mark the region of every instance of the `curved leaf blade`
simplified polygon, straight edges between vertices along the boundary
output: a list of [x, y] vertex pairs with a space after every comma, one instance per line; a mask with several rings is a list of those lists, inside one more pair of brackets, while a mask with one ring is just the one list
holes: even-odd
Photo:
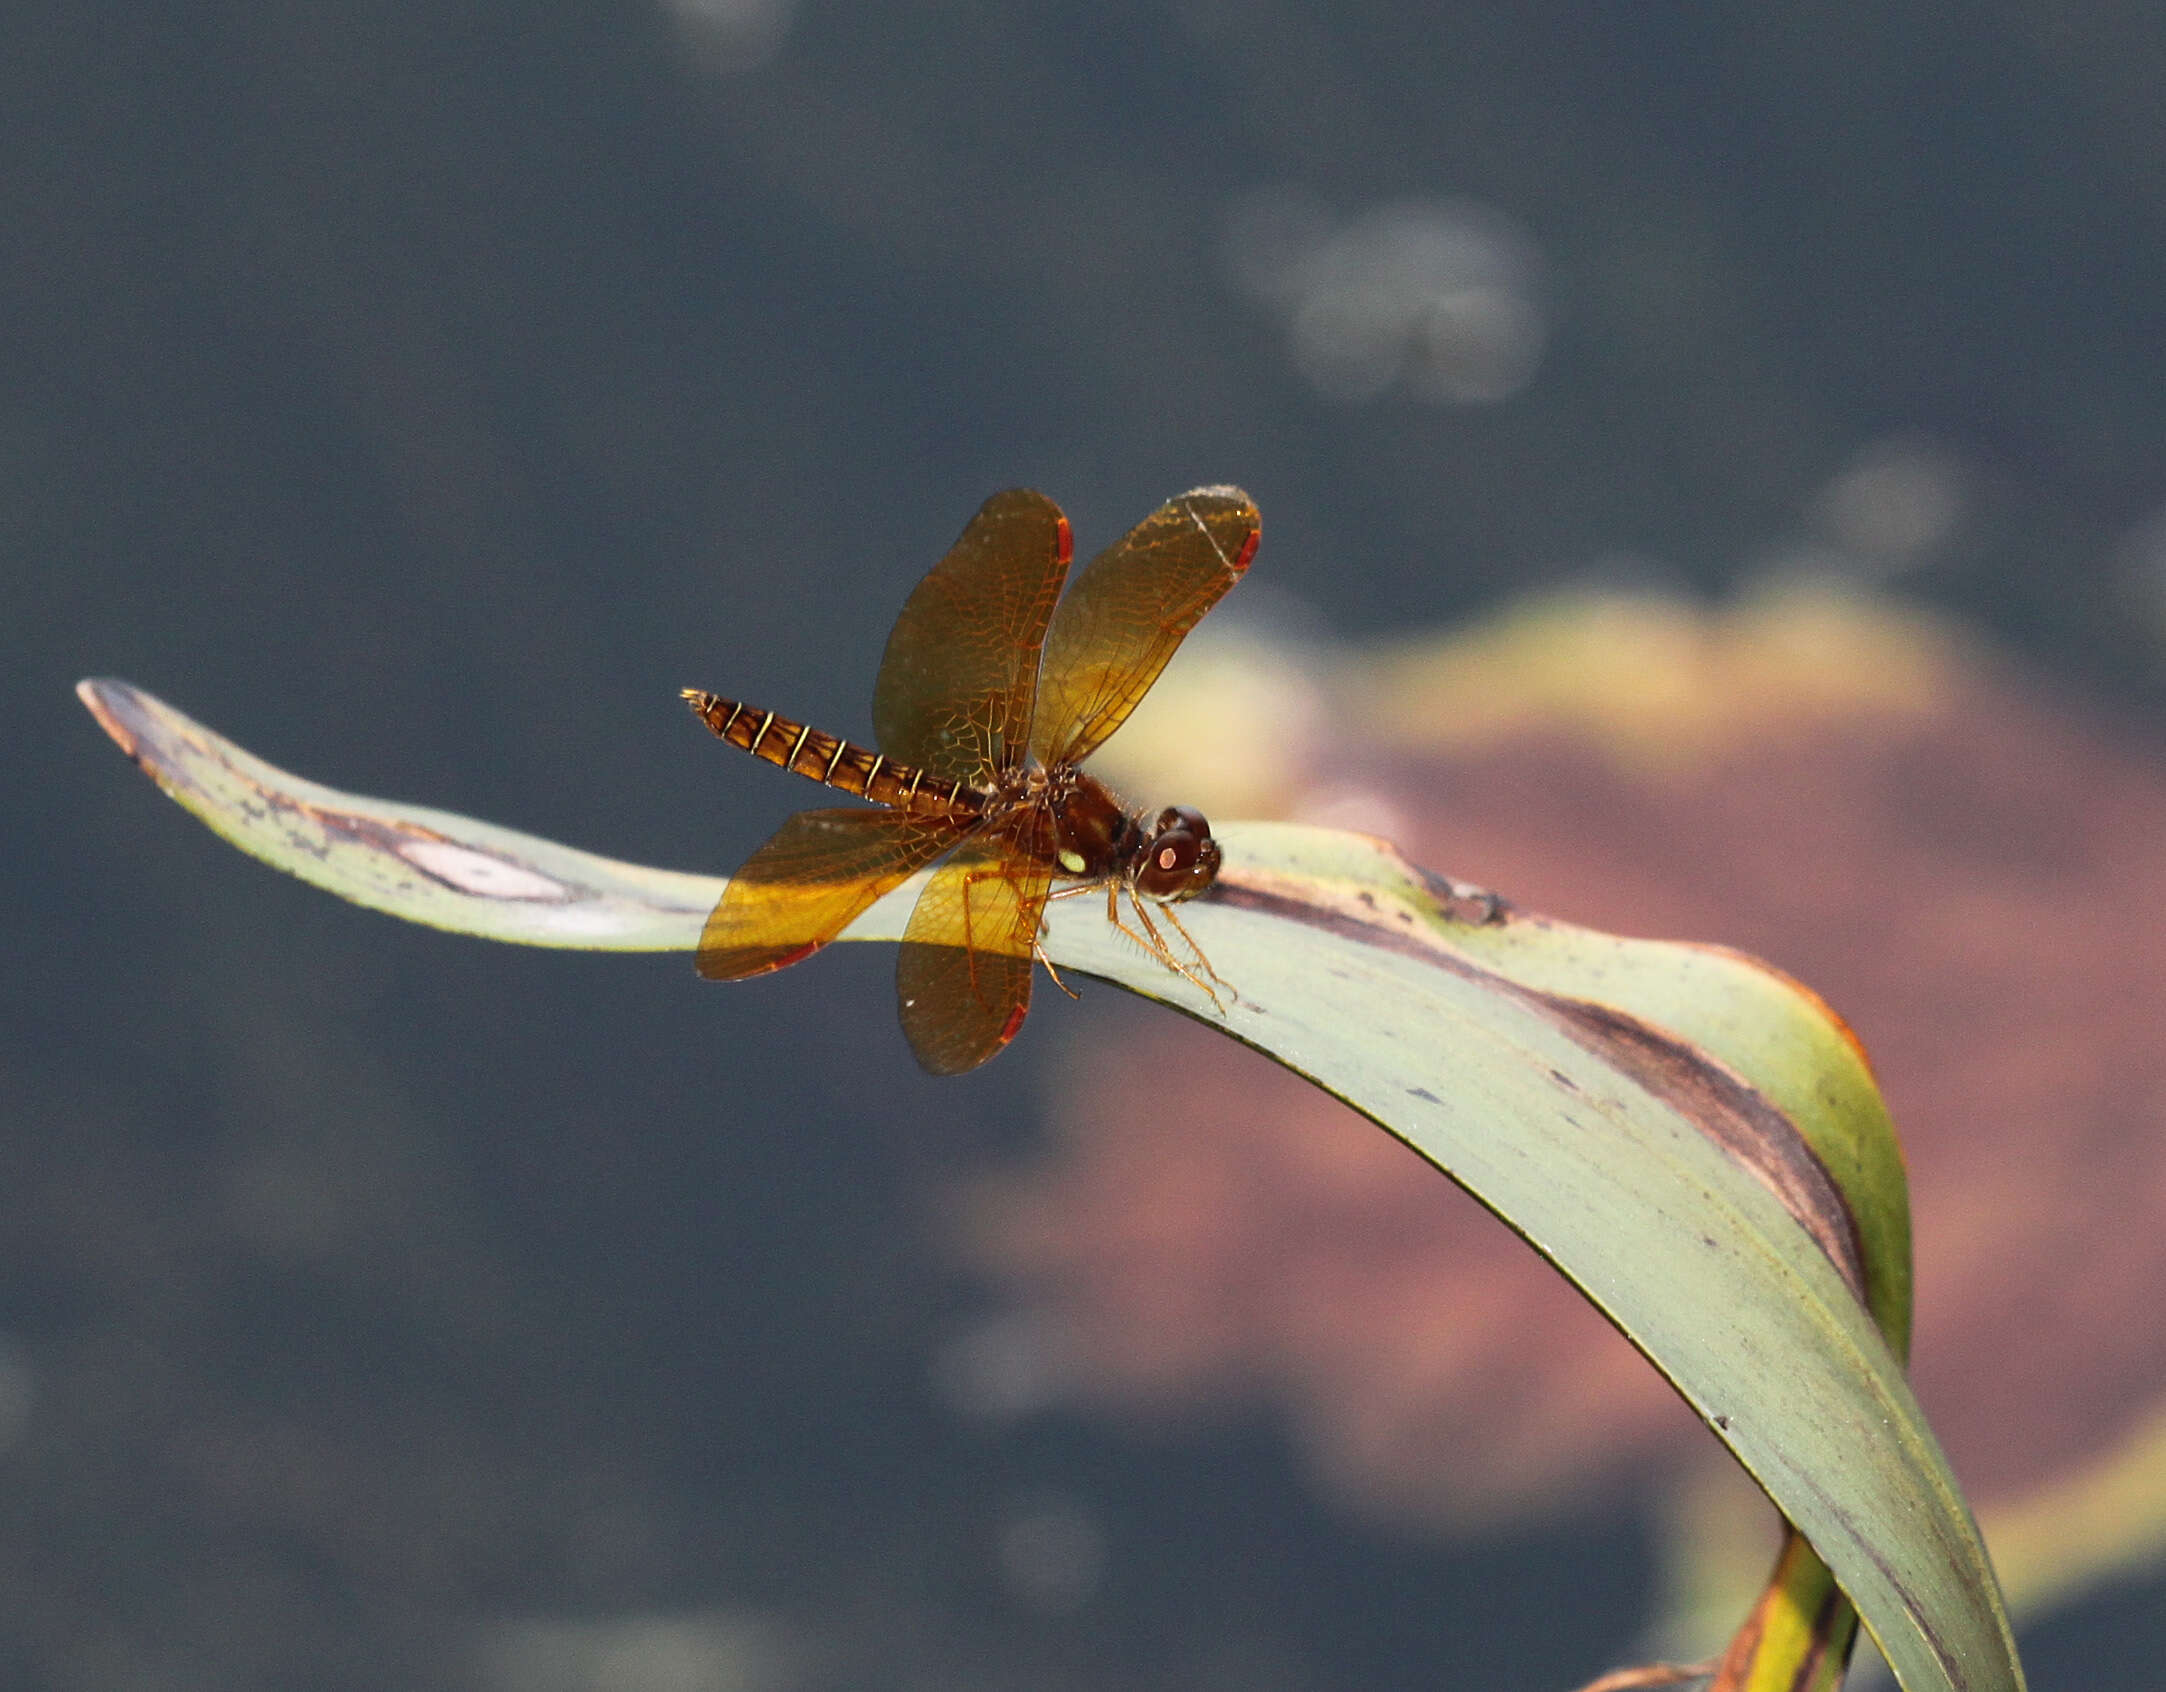
[[[1773, 973], [1714, 949], [1622, 940], [1531, 919], [1496, 920], [1480, 896], [1423, 878], [1381, 842], [1286, 824], [1222, 829], [1227, 866], [1212, 897], [1186, 907], [1183, 918], [1239, 997], [1220, 1018], [1195, 989], [1125, 943], [1083, 899], [1052, 906], [1045, 938], [1053, 958], [1210, 1021], [1335, 1093], [1457, 1180], [1566, 1273], [1674, 1383], [1826, 1560], [1908, 1692], [2004, 1692], [2024, 1684], [1996, 1581], [1968, 1510], [1864, 1298], [1889, 1308], [1898, 1344], [1908, 1331], [1908, 1239], [1886, 1213], [1900, 1206], [1900, 1166], [1862, 1060], [1814, 999]], [[84, 703], [168, 793], [241, 849], [342, 896], [412, 921], [517, 943], [626, 950], [693, 949], [720, 880], [627, 865], [440, 811], [356, 798], [285, 775], [127, 683], [84, 682]], [[846, 938], [897, 940], [916, 890], [908, 883], [862, 917]], [[1784, 1132], [1818, 1149], [1836, 1178], [1815, 1190]]]
[[120, 680], [92, 679], [78, 683], [77, 695], [114, 740], [169, 796], [237, 849], [342, 898], [409, 921], [493, 940], [561, 948], [637, 951], [691, 950], [725, 883], [723, 879], [641, 867], [587, 853], [531, 835], [430, 808], [345, 794], [278, 770], [155, 697]]
[[[1283, 824], [1224, 829], [1227, 893], [1183, 918], [1240, 996], [1228, 1030], [1324, 1086], [1451, 1175], [1562, 1270], [1676, 1385], [1828, 1563], [1909, 1692], [2024, 1685], [1996, 1580], [1970, 1514], [1892, 1353], [1848, 1281], [1780, 1196], [1663, 1096], [1583, 1043], [1554, 984], [1697, 1008], [1708, 1023], [1720, 1022], [1739, 981], [1739, 961], [1723, 952], [1591, 936], [1562, 924], [1505, 923], [1504, 937], [1441, 906], [1422, 879], [1382, 843]], [[1194, 1011], [1185, 983], [1155, 980], [1108, 935], [1065, 914], [1048, 947], [1059, 960]], [[1298, 939], [1282, 912], [1240, 908], [1242, 889], [1291, 883], [1327, 921]], [[1829, 1051], [1806, 1024], [1815, 1001], [1767, 999], [1749, 1011], [1809, 1050]], [[1516, 980], [1473, 962], [1517, 949]], [[1605, 969], [1571, 968], [1577, 950], [1607, 958]]]

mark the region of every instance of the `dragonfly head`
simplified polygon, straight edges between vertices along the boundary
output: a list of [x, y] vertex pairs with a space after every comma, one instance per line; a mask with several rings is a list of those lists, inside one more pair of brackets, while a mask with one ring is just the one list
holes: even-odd
[[1179, 902], [1201, 893], [1213, 882], [1221, 864], [1221, 852], [1202, 813], [1189, 806], [1166, 807], [1153, 821], [1138, 857], [1134, 881], [1137, 892], [1162, 902]]

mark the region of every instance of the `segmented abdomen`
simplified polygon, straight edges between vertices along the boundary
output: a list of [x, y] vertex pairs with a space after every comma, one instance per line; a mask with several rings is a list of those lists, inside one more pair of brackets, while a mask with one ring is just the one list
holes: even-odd
[[863, 747], [764, 710], [698, 690], [684, 689], [682, 695], [715, 735], [756, 757], [839, 790], [909, 812], [976, 812], [982, 807], [978, 793], [958, 782], [933, 778], [920, 768], [892, 760]]

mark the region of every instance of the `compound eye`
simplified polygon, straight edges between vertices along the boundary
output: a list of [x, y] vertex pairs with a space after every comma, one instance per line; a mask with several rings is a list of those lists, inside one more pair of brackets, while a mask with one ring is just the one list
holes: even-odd
[[1168, 807], [1156, 817], [1136, 874], [1137, 890], [1160, 901], [1175, 901], [1194, 896], [1210, 884], [1220, 867], [1220, 851], [1202, 814], [1191, 807]]

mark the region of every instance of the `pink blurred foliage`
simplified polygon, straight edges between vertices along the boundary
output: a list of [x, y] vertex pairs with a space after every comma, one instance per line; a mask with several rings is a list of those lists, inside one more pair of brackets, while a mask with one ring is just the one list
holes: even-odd
[[[1376, 749], [1288, 776], [1288, 812], [1359, 802], [1398, 819], [1397, 842], [1413, 862], [1497, 889], [1522, 908], [1621, 933], [1720, 941], [1766, 958], [1823, 993], [1870, 1050], [1912, 1164], [1918, 1267], [1914, 1382], [1963, 1484], [1983, 1506], [2106, 1453], [2166, 1399], [2166, 1038], [2166, 763], [2156, 750], [1967, 643], [1927, 640], [1913, 652], [1929, 685], [1907, 692], [1736, 675], [1683, 706], [1687, 732], [1617, 735], [1576, 711], [1527, 709], [1471, 736], [1402, 720]], [[1175, 1018], [1153, 1018], [1073, 1052], [1049, 1150], [1034, 1165], [983, 1181], [965, 1209], [965, 1254], [1060, 1333], [1071, 1393], [1107, 1409], [1161, 1418], [1242, 1400], [1280, 1405], [1327, 1489], [1368, 1516], [1455, 1529], [1548, 1514], [1652, 1485], [1711, 1448], [1711, 1439], [1642, 1359], [1529, 1249], [1385, 1134], [1258, 1056]]]

